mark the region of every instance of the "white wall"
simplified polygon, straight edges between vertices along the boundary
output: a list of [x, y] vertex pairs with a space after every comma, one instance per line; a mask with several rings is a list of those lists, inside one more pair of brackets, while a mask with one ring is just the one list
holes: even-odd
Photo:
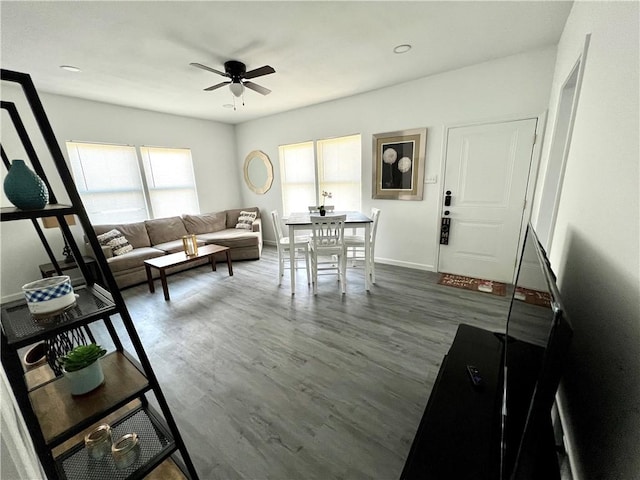
[[[175, 147], [186, 147], [191, 148], [201, 211], [205, 212], [236, 208], [241, 203], [240, 186], [242, 178], [238, 176], [233, 126], [210, 121], [198, 120], [55, 95], [41, 94], [41, 99], [63, 153], [67, 159], [65, 142], [69, 140], [80, 141]], [[1, 244], [0, 257], [2, 278], [0, 282], [3, 301], [19, 293], [23, 284], [41, 277], [37, 265], [50, 262], [30, 221], [0, 223]], [[69, 202], [53, 168], [51, 158], [42, 139], [34, 134], [34, 122], [19, 90], [3, 82], [2, 99], [15, 101], [30, 134], [38, 155], [45, 168], [59, 202]], [[28, 159], [17, 138], [7, 115], [2, 113], [2, 145], [10, 159], [19, 158]], [[43, 230], [54, 251], [61, 254], [64, 245], [58, 230]], [[71, 228], [77, 241], [82, 245], [82, 228], [78, 225]], [[12, 206], [3, 194], [1, 200], [2, 206]], [[6, 172], [2, 167], [2, 180]]]
[[[574, 474], [577, 479], [637, 479], [640, 474], [640, 363], [639, 160], [640, 156], [639, 121], [639, 4], [635, 2], [575, 2], [559, 44], [549, 111], [553, 120], [560, 89], [581, 51], [587, 34], [591, 36], [555, 229], [550, 254], [565, 306], [571, 317], [575, 332], [561, 391], [561, 408], [574, 462]], [[553, 128], [547, 130], [546, 146]]]
[[[241, 175], [242, 160], [251, 150], [262, 150], [269, 156], [274, 166], [275, 177], [272, 189], [264, 195], [257, 195], [242, 185], [243, 204], [259, 206], [265, 214], [274, 209], [282, 211], [278, 145], [357, 133], [362, 134], [362, 207], [364, 212], [376, 207], [382, 209], [376, 244], [376, 259], [383, 262], [429, 270], [435, 270], [438, 244], [438, 203], [440, 192], [444, 126], [490, 120], [511, 119], [515, 116], [538, 116], [547, 108], [555, 58], [555, 47], [553, 47], [484, 63], [352, 97], [244, 123], [236, 127], [237, 149], [239, 157], [238, 175]], [[426, 184], [424, 201], [372, 200], [372, 134], [427, 126], [426, 177], [438, 176], [438, 184]], [[265, 236], [267, 240], [275, 239], [271, 222], [265, 222]]]

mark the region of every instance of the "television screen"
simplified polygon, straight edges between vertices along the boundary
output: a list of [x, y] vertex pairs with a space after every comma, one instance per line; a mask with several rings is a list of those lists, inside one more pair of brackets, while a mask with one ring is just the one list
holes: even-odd
[[568, 347], [572, 331], [562, 307], [555, 281], [546, 253], [536, 237], [533, 229], [529, 224], [516, 280], [507, 323], [504, 358], [504, 384], [502, 410], [502, 479], [520, 478], [519, 472], [536, 463], [536, 445], [541, 444], [537, 440], [541, 434], [540, 425], [548, 420], [561, 374], [562, 361]]

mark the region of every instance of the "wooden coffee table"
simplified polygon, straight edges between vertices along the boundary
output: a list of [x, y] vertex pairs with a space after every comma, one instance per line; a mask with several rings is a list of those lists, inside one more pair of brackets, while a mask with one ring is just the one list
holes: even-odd
[[192, 256], [188, 256], [183, 252], [175, 253], [146, 260], [144, 262], [150, 293], [155, 293], [154, 282], [151, 271], [151, 267], [159, 270], [165, 301], [170, 300], [166, 274], [166, 270], [169, 268], [193, 262], [205, 257], [209, 259], [213, 271], [216, 271], [216, 266], [215, 255], [224, 252], [226, 256], [229, 275], [233, 277], [233, 271], [229, 247], [212, 244], [198, 247], [198, 253]]

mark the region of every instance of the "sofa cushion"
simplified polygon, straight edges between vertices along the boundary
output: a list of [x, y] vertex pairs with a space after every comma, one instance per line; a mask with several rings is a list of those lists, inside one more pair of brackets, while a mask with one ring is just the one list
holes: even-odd
[[118, 229], [113, 229], [105, 233], [97, 236], [98, 241], [101, 246], [108, 247], [110, 248], [114, 256], [120, 256], [132, 251], [134, 249], [122, 233]]
[[183, 214], [182, 220], [189, 234], [201, 234], [214, 232], [226, 229], [226, 212], [219, 212], [217, 213], [210, 213], [195, 215]]
[[106, 259], [111, 270], [114, 274], [123, 271], [138, 267], [140, 267], [145, 260], [166, 255], [165, 252], [151, 247], [143, 247], [134, 249], [125, 255], [110, 257], [112, 258]]
[[235, 209], [231, 209], [226, 211], [226, 228], [231, 229], [235, 228], [238, 222], [238, 217], [239, 219], [241, 211], [256, 212], [256, 218], [260, 218], [260, 213], [258, 207], [249, 207], [251, 208]]
[[121, 232], [133, 248], [150, 247], [151, 245], [147, 230], [144, 222], [135, 222], [137, 223], [93, 225], [96, 235], [101, 235], [111, 230], [116, 229]]
[[253, 227], [252, 226], [256, 218], [257, 214], [256, 212], [245, 211], [241, 211], [239, 216], [238, 221], [235, 227], [237, 229], [242, 229], [252, 231]]
[[260, 242], [259, 233], [255, 232], [250, 232], [246, 230], [232, 228], [217, 232], [197, 235], [197, 239], [205, 241], [208, 244], [215, 244], [232, 248], [243, 247], [253, 247], [258, 246]]
[[152, 246], [180, 239], [188, 233], [182, 220], [178, 215], [174, 217], [170, 217], [144, 221]]

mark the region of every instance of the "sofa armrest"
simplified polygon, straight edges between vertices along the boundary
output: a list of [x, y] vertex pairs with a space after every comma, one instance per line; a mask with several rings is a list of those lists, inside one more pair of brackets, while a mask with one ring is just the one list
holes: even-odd
[[[84, 236], [85, 248], [85, 253], [89, 256], [93, 258], [95, 257], [91, 244], [90, 244], [88, 239], [85, 234]], [[105, 257], [106, 258], [110, 258], [114, 256], [112, 248], [107, 246], [101, 246], [101, 249]]]
[[255, 232], [261, 232], [261, 218], [256, 218], [252, 224], [252, 231]]

